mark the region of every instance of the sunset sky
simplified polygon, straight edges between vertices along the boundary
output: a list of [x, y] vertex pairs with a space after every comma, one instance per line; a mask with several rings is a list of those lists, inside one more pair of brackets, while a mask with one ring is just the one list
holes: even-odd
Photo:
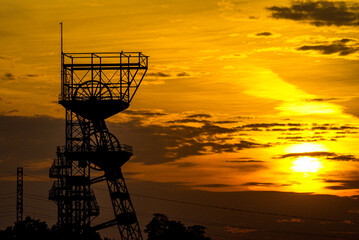
[[[56, 146], [64, 145], [64, 108], [57, 103], [60, 86], [60, 21], [64, 27], [64, 52], [100, 52], [139, 51], [149, 56], [149, 70], [129, 109], [107, 120], [110, 131], [116, 135], [121, 143], [133, 145], [135, 156], [123, 168], [139, 219], [142, 230], [149, 221], [152, 213], [161, 212], [188, 225], [198, 224], [206, 226], [208, 235], [213, 239], [326, 239], [335, 236], [339, 239], [359, 234], [359, 151], [358, 147], [359, 129], [359, 1], [290, 1], [164, 0], [46, 1], [0, 0], [0, 224], [1, 230], [15, 220], [15, 198], [1, 198], [1, 194], [14, 193], [16, 167], [22, 166], [27, 175], [48, 178], [48, 169], [56, 155]], [[226, 207], [292, 215], [288, 217], [244, 213], [178, 204], [135, 196], [136, 194]], [[56, 216], [55, 204], [49, 201], [25, 200], [25, 215], [35, 211], [50, 218], [38, 216], [53, 224]], [[46, 199], [51, 182], [44, 180], [27, 177], [25, 181], [25, 191]], [[96, 195], [108, 220], [112, 213], [105, 208], [111, 206], [106, 194], [98, 188]], [[117, 228], [103, 231], [103, 235], [118, 239]], [[43, 204], [50, 210], [32, 209]], [[8, 209], [13, 209], [13, 215], [4, 214]], [[318, 218], [313, 221], [300, 216]]]

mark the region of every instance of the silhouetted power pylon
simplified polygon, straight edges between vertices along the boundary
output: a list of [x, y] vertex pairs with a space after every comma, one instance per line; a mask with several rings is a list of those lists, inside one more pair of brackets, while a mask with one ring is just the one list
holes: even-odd
[[17, 193], [16, 212], [16, 219], [17, 223], [22, 222], [23, 220], [23, 169], [22, 167], [18, 167], [17, 170]]
[[[143, 79], [148, 67], [148, 57], [139, 52], [84, 53], [65, 53], [61, 52], [61, 93], [59, 97], [59, 102], [66, 110], [66, 145], [57, 148], [57, 158], [50, 169], [49, 177], [56, 179], [49, 193], [49, 198], [57, 203], [58, 209], [58, 225], [66, 231], [78, 233], [85, 233], [92, 230], [97, 230], [112, 226], [117, 224], [122, 240], [133, 240], [142, 239], [140, 228], [121, 169], [122, 165], [128, 161], [133, 154], [132, 147], [120, 143], [116, 137], [107, 129], [105, 119], [127, 109]], [[90, 186], [101, 181], [107, 182], [115, 217], [104, 223], [91, 227], [91, 223], [99, 214], [99, 208], [94, 194]], [[101, 176], [92, 179], [90, 175], [92, 171], [99, 171]]]

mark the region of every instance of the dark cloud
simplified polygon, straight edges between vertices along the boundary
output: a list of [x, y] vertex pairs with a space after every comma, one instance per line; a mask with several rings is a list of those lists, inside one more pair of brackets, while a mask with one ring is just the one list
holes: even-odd
[[280, 158], [297, 157], [307, 156], [314, 157], [331, 156], [336, 156], [336, 154], [332, 152], [322, 152], [319, 151], [315, 152], [309, 152], [293, 153], [285, 154], [280, 156]]
[[241, 126], [244, 128], [268, 128], [278, 126], [285, 126], [285, 124], [275, 123], [257, 123], [253, 124], [250, 124]]
[[37, 74], [28, 74], [25, 76], [30, 77], [37, 77], [39, 75]]
[[273, 18], [282, 19], [287, 19], [306, 22], [316, 26], [329, 26], [333, 25], [338, 26], [355, 26], [359, 25], [359, 12], [357, 7], [348, 5], [344, 2], [334, 1], [294, 1], [292, 5], [288, 7], [274, 6], [267, 8], [271, 13]]
[[337, 98], [316, 98], [312, 99], [308, 99], [305, 101], [312, 102], [321, 102], [334, 101], [339, 99]]
[[221, 124], [235, 123], [238, 123], [238, 121], [215, 121], [212, 123]]
[[148, 116], [159, 116], [168, 115], [165, 113], [157, 112], [153, 112], [145, 110], [132, 110], [126, 109], [128, 110], [123, 111], [123, 113], [130, 115]]
[[301, 126], [304, 124], [298, 123], [288, 123], [287, 126]]
[[355, 189], [359, 189], [359, 180], [325, 180], [326, 183], [338, 183], [341, 185], [330, 186], [325, 187], [328, 189], [337, 190]]
[[[191, 114], [193, 115], [188, 115], [187, 118], [183, 119], [178, 119], [169, 121], [166, 123], [211, 123], [209, 120], [203, 120], [203, 118], [207, 118], [206, 119], [213, 117], [211, 115], [205, 114]], [[218, 122], [213, 122], [213, 123], [217, 123]], [[199, 118], [201, 119], [198, 119]]]
[[340, 155], [336, 154], [335, 156], [331, 156], [326, 159], [332, 160], [341, 161], [359, 161], [359, 159], [353, 155]]
[[268, 167], [263, 164], [242, 164], [238, 165], [232, 165], [231, 168], [234, 169], [235, 169], [240, 173], [246, 172], [247, 173], [251, 172], [255, 172], [259, 170], [267, 169]]
[[261, 33], [256, 33], [256, 36], [270, 36], [273, 34], [270, 32], [259, 32]]
[[179, 158], [191, 156], [207, 154], [209, 152], [215, 153], [230, 152], [236, 152], [245, 149], [254, 148], [269, 147], [269, 144], [260, 144], [255, 142], [242, 139], [236, 142], [228, 143], [227, 140], [233, 140], [231, 134], [239, 131], [239, 129], [218, 126], [208, 122], [203, 123], [202, 125], [197, 127], [177, 124], [167, 126], [153, 125], [142, 125], [138, 119], [120, 124], [111, 124], [111, 128], [114, 129], [113, 133], [121, 139], [126, 139], [127, 144], [134, 146], [136, 157], [136, 161], [142, 161], [146, 164], [153, 164], [165, 162], [171, 162]]
[[15, 76], [11, 73], [4, 73], [0, 78], [2, 79], [0, 80], [8, 81], [15, 80]]
[[346, 130], [355, 129], [359, 129], [358, 127], [350, 126], [341, 126], [339, 127], [331, 127], [328, 129], [333, 130]]
[[293, 157], [293, 158], [306, 156], [311, 157], [327, 157], [325, 158], [329, 160], [342, 161], [359, 161], [359, 157], [358, 159], [356, 156], [348, 154], [349, 155], [335, 153], [333, 152], [322, 152], [316, 151], [318, 152], [311, 152], [293, 153], [285, 154], [280, 156], [280, 158], [284, 158]]
[[[271, 129], [271, 131], [287, 131], [287, 129], [278, 128], [275, 128]], [[269, 130], [268, 128], [267, 130]]]
[[263, 169], [267, 169], [267, 167], [264, 163], [264, 161], [255, 160], [251, 160], [251, 158], [239, 158], [239, 160], [227, 160], [224, 162], [230, 163], [232, 169], [236, 169], [241, 172], [254, 172]]
[[[237, 152], [244, 149], [268, 147], [271, 145], [257, 143], [252, 140], [241, 139], [235, 142], [230, 135], [239, 129], [217, 126], [210, 123], [205, 123], [198, 127], [175, 124], [167, 126], [157, 125], [144, 125], [138, 120], [136, 116], [132, 121], [120, 123], [108, 123], [109, 129], [119, 140], [123, 144], [127, 144], [134, 147], [135, 158], [134, 161], [140, 161], [146, 164], [154, 164], [166, 162], [172, 162], [179, 158], [191, 156], [207, 154], [209, 152], [215, 153], [230, 152]], [[42, 116], [34, 117], [16, 117], [0, 116], [0, 174], [8, 171], [22, 165], [27, 162], [37, 163], [49, 160], [49, 165], [55, 156], [56, 146], [65, 144], [64, 135], [65, 132], [63, 119], [56, 119]], [[148, 115], [148, 112], [129, 111], [135, 115], [142, 114]], [[242, 171], [248, 171], [259, 167], [255, 166], [248, 166]], [[178, 167], [190, 167], [191, 165], [186, 164]], [[242, 165], [254, 165], [254, 162]], [[227, 140], [231, 140], [230, 144]]]
[[332, 42], [327, 44], [311, 45], [305, 45], [298, 48], [297, 49], [297, 50], [302, 51], [314, 50], [326, 55], [334, 54], [338, 53], [339, 55], [344, 56], [358, 52], [359, 48], [357, 43], [348, 45], [347, 42], [353, 41], [354, 40], [346, 39], [340, 39], [342, 40], [334, 41]]
[[317, 127], [312, 127], [311, 130], [327, 130], [328, 128], [324, 126], [315, 126]]
[[[252, 128], [249, 128], [244, 130], [251, 131], [262, 131], [264, 130], [256, 127]], [[241, 129], [239, 126], [238, 129]]]
[[261, 163], [265, 161], [255, 160], [227, 160], [224, 162], [239, 163]]
[[314, 136], [309, 136], [311, 137], [305, 136], [306, 137], [300, 136], [295, 136], [279, 137], [276, 139], [280, 139], [289, 140], [293, 142], [298, 142], [300, 143], [305, 142], [309, 142], [326, 141], [336, 141], [336, 138], [343, 138], [346, 136], [335, 136], [333, 139], [331, 136], [325, 137], [321, 135], [325, 133], [326, 132], [315, 132], [316, 135]]
[[189, 115], [186, 117], [191, 118], [211, 118], [212, 116], [208, 114], [191, 114], [193, 115]]
[[186, 118], [188, 119], [181, 119], [169, 121], [166, 123], [209, 123], [209, 121], [205, 120], [201, 120], [190, 118]]
[[183, 163], [173, 163], [173, 165], [175, 165], [179, 167], [185, 168], [189, 167], [193, 167], [197, 165], [196, 163], [185, 162]]
[[161, 72], [151, 72], [153, 73], [149, 73], [145, 74], [148, 76], [161, 77], [169, 77], [172, 75]]
[[[227, 152], [236, 152], [245, 149], [261, 147], [268, 147], [271, 145], [265, 144], [259, 144], [254, 142], [246, 141], [240, 141], [237, 143], [232, 144], [226, 143], [218, 143], [214, 142], [210, 143], [200, 143], [196, 141], [192, 142], [188, 149], [194, 149], [195, 154], [192, 155], [199, 155], [202, 153], [200, 152], [205, 152], [207, 148], [210, 148], [212, 152], [218, 153]], [[181, 149], [184, 150], [186, 149]]]
[[244, 119], [254, 119], [251, 117], [238, 116], [235, 118]]
[[277, 184], [266, 182], [248, 182], [241, 185], [244, 186], [260, 186], [269, 187], [274, 186]]
[[182, 73], [178, 73], [177, 76], [178, 77], [186, 77], [191, 75], [185, 72], [180, 72]]
[[203, 187], [216, 188], [229, 187], [232, 185], [224, 184], [206, 184], [202, 185], [196, 185], [196, 187]]
[[302, 129], [298, 128], [290, 128], [287, 130], [292, 131], [302, 131]]

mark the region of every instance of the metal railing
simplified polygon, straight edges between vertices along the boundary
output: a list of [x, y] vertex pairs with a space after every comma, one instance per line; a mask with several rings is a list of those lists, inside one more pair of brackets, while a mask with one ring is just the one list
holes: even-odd
[[86, 146], [88, 147], [82, 146], [72, 146], [72, 149], [66, 149], [65, 146], [58, 146], [57, 151], [61, 153], [70, 152], [78, 153], [81, 152], [125, 152], [133, 154], [133, 147], [125, 144], [120, 144], [118, 145], [114, 145], [110, 147], [92, 146]]
[[124, 66], [129, 65], [135, 65], [139, 67], [148, 67], [148, 57], [140, 52], [121, 52], [107, 52], [85, 53], [63, 53], [64, 66], [68, 66], [91, 65], [97, 65], [99, 68], [101, 65], [105, 66], [110, 64], [115, 65], [119, 64]]
[[60, 93], [58, 96], [58, 100], [61, 101], [87, 101], [91, 100], [98, 101], [120, 101], [128, 103], [128, 100], [126, 96], [95, 96], [97, 97], [89, 96], [74, 96], [71, 94], [64, 94]]

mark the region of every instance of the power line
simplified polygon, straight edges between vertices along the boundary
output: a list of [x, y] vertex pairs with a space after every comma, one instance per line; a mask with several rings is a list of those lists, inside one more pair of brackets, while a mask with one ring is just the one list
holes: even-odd
[[17, 194], [13, 192], [9, 192], [11, 193], [4, 193], [0, 194], [0, 196], [13, 195]]
[[8, 207], [14, 207], [16, 205], [12, 204], [7, 204], [5, 205], [0, 205], [0, 207], [5, 207], [3, 208]]
[[0, 199], [14, 198], [16, 196], [12, 195], [10, 196], [1, 196]]
[[45, 197], [42, 195], [35, 194], [24, 192], [24, 194], [36, 197], [39, 197], [48, 199], [49, 198]]
[[29, 196], [28, 196], [26, 198], [35, 200], [46, 201], [50, 201], [46, 198], [41, 198]]
[[13, 175], [15, 178], [16, 174], [9, 174], [7, 175], [0, 175], [0, 178], [12, 177]]
[[[210, 208], [227, 210], [237, 212], [241, 212], [255, 214], [267, 215], [281, 217], [290, 218], [294, 218], [310, 220], [317, 221], [324, 221], [338, 223], [348, 224], [349, 223], [345, 220], [334, 219], [326, 218], [312, 217], [295, 215], [278, 213], [272, 212], [261, 211], [245, 209], [233, 208], [223, 206], [219, 206], [206, 204], [198, 203], [187, 201], [176, 200], [151, 196], [138, 194], [133, 194], [133, 193], [130, 195], [149, 199], [159, 200], [163, 201], [176, 203], [190, 205]], [[52, 180], [45, 178], [37, 176], [25, 175], [24, 176], [35, 178], [50, 181]], [[107, 189], [100, 188], [96, 187], [92, 187], [98, 190], [107, 191]], [[359, 222], [357, 221], [350, 221], [351, 224], [359, 224]]]
[[[304, 232], [288, 231], [273, 229], [255, 227], [246, 225], [232, 224], [228, 224], [216, 222], [212, 222], [204, 221], [194, 219], [175, 217], [171, 217], [171, 218], [184, 221], [189, 222], [206, 225], [218, 227], [218, 226], [225, 227], [232, 227], [243, 228], [258, 231], [265, 232], [292, 235], [313, 236], [323, 238], [334, 238], [345, 239], [348, 237], [342, 236], [330, 235], [326, 234], [310, 233]], [[139, 213], [141, 213], [138, 215], [147, 216], [151, 216], [154, 214], [144, 213], [140, 211]]]
[[58, 219], [54, 216], [47, 215], [45, 214], [36, 213], [29, 211], [25, 211], [28, 213], [32, 215], [36, 216], [40, 217], [38, 216], [43, 217], [49, 219], [55, 220]]
[[37, 176], [30, 175], [24, 174], [24, 176], [34, 178], [48, 181], [53, 181], [51, 179]]
[[38, 209], [40, 209], [48, 211], [53, 211], [54, 209], [45, 208], [41, 207], [35, 207], [25, 204], [23, 205], [27, 208]]
[[2, 214], [13, 213], [13, 211], [11, 210], [2, 212], [0, 210], [0, 214]]
[[[135, 194], [132, 193], [131, 195], [134, 196], [151, 199], [164, 201], [177, 203], [190, 205], [204, 207], [219, 209], [222, 209], [232, 211], [249, 213], [256, 214], [268, 215], [284, 217], [289, 218], [297, 218], [311, 220], [322, 221], [326, 221], [340, 223], [346, 223], [346, 221], [345, 220], [333, 219], [324, 218], [310, 217], [294, 215], [276, 213], [272, 212], [268, 212], [252, 210], [235, 208], [231, 208], [223, 206], [219, 206], [204, 204], [186, 201], [184, 201], [169, 199], [145, 195]], [[98, 188], [94, 188], [96, 189], [106, 191], [105, 189]], [[354, 221], [356, 222], [350, 222], [354, 224], [359, 224], [359, 222]]]

